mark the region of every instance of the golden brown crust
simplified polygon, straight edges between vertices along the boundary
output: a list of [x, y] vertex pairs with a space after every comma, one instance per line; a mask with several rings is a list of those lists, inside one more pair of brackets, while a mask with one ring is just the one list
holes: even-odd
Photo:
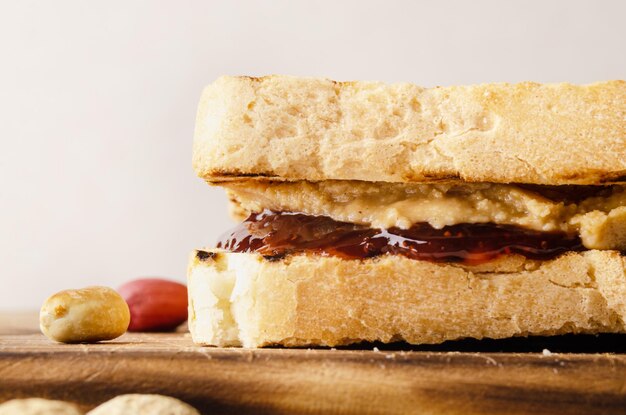
[[277, 260], [268, 260], [257, 254], [230, 253], [222, 251], [210, 251], [211, 255], [192, 255], [188, 277], [190, 301], [189, 324], [194, 341], [200, 344], [257, 347], [276, 344], [291, 346], [320, 345], [332, 346], [364, 341], [389, 342], [403, 340], [413, 344], [436, 343], [459, 338], [503, 338], [515, 336], [581, 333], [625, 332], [626, 300], [625, 258], [617, 251], [590, 251], [566, 254], [552, 261], [529, 261], [517, 256], [475, 267], [417, 261], [398, 256], [386, 256], [364, 260], [344, 260], [339, 258], [299, 255]]
[[269, 178], [283, 180], [356, 180], [398, 182], [427, 182], [458, 179], [475, 182], [562, 184], [606, 184], [626, 181], [626, 81], [610, 81], [586, 85], [521, 83], [425, 88], [409, 84], [387, 84], [371, 82], [336, 82], [325, 79], [269, 76], [264, 78], [222, 77], [205, 89], [199, 106], [194, 144], [194, 166], [198, 175], [212, 182], [243, 178]]

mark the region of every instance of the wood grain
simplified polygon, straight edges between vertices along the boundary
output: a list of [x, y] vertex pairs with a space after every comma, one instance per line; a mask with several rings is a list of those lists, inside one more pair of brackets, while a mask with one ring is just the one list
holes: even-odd
[[15, 397], [39, 396], [73, 401], [88, 409], [120, 393], [159, 393], [177, 397], [195, 406], [206, 414], [372, 414], [395, 413], [434, 414], [563, 414], [626, 413], [626, 356], [604, 354], [542, 354], [351, 350], [225, 349], [195, 347], [186, 333], [166, 334], [127, 334], [116, 341], [89, 345], [64, 345], [52, 343], [40, 335], [0, 335], [0, 402]]

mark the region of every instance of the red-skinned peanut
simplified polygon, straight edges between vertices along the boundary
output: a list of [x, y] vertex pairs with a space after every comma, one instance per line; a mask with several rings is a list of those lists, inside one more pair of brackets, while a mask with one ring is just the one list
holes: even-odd
[[128, 331], [143, 332], [171, 331], [187, 320], [187, 287], [177, 282], [156, 278], [144, 278], [131, 281], [121, 286], [118, 291], [128, 304], [131, 317]]

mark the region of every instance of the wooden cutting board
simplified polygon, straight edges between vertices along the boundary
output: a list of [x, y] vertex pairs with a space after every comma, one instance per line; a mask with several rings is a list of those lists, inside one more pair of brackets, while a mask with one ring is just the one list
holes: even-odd
[[[127, 334], [115, 341], [89, 345], [64, 345], [51, 342], [36, 332], [32, 315], [27, 326], [20, 323], [20, 317], [0, 314], [0, 402], [13, 398], [36, 396], [72, 401], [88, 409], [121, 393], [156, 393], [174, 396], [191, 404], [206, 414], [508, 414], [626, 414], [626, 355], [602, 353], [543, 353], [453, 352], [454, 343], [436, 350], [406, 350], [409, 346], [397, 345], [388, 350], [368, 349], [262, 349], [210, 348], [194, 346], [187, 333], [151, 334]], [[599, 348], [621, 348], [626, 336], [613, 336]], [[467, 343], [456, 343], [456, 348], [475, 349], [484, 343], [473, 342], [468, 348]], [[487, 348], [511, 348], [510, 343], [491, 342]], [[561, 341], [570, 342], [573, 336]]]

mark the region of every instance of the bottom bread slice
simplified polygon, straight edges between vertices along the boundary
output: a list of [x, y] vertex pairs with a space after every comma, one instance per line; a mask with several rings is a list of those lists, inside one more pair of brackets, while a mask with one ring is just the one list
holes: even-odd
[[463, 338], [503, 338], [516, 336], [582, 333], [625, 332], [626, 300], [625, 257], [616, 251], [590, 251], [566, 254], [549, 261], [531, 261], [518, 256], [504, 261], [473, 267], [413, 260], [397, 255], [358, 260], [310, 255], [294, 255], [279, 259], [267, 258], [255, 253], [234, 253], [217, 250], [199, 250], [192, 253], [188, 274], [189, 306], [189, 326], [194, 342], [203, 345], [258, 347], [272, 345], [297, 346], [333, 346], [365, 341], [405, 341], [413, 344], [434, 343]]

